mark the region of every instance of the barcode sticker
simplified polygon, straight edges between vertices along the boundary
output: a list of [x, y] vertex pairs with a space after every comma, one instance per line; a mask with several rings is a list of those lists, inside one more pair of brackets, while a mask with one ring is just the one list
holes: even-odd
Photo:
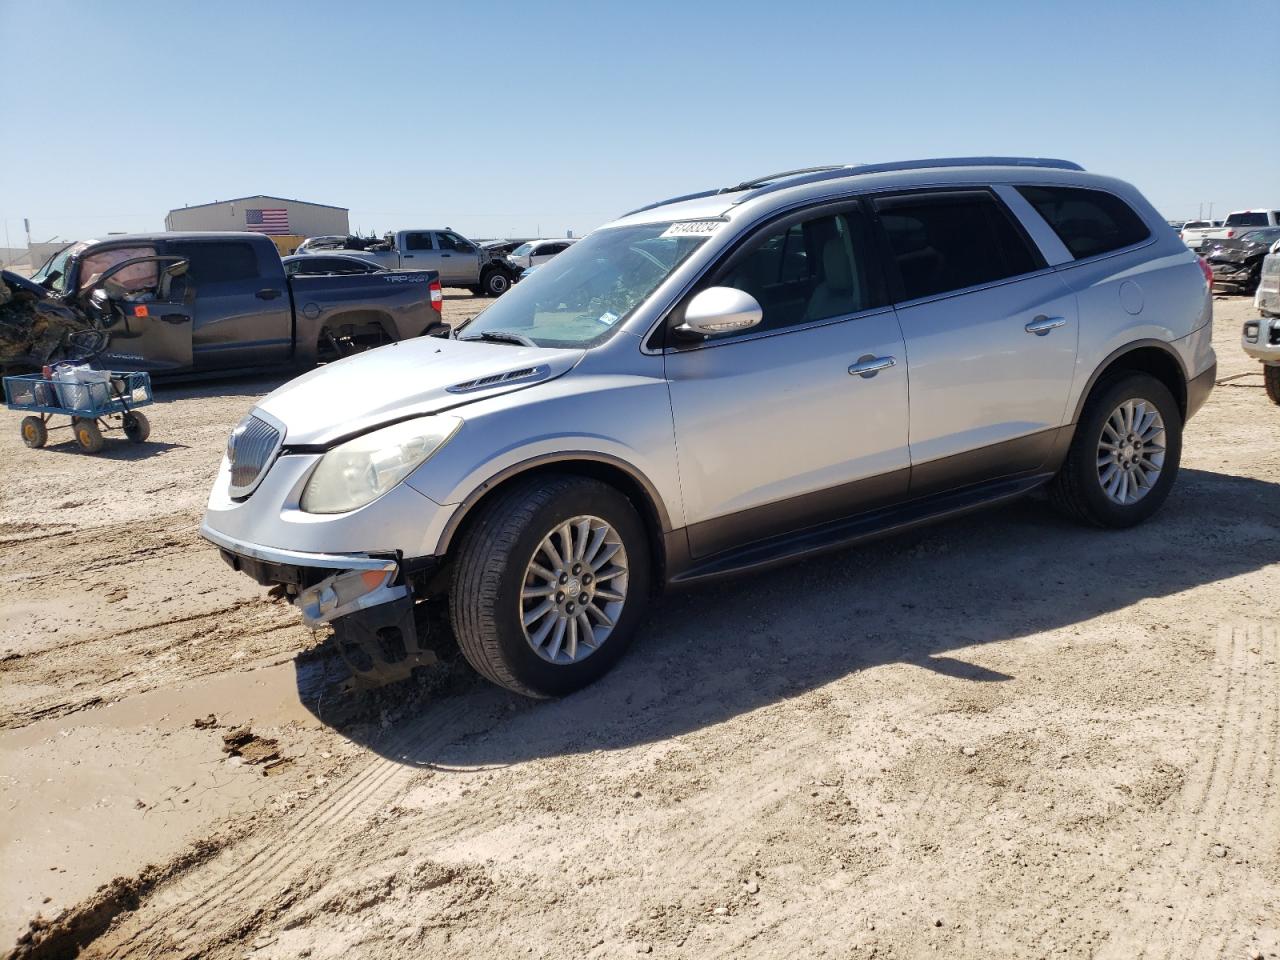
[[672, 223], [660, 236], [665, 237], [709, 237], [720, 227], [724, 225], [724, 221], [710, 220], [702, 221], [688, 221]]

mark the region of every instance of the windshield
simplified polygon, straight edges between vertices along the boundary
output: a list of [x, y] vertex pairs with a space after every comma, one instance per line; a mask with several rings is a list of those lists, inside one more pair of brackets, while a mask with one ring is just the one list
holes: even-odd
[[87, 242], [80, 242], [69, 245], [49, 259], [31, 278], [35, 282], [44, 285], [45, 278], [56, 272], [60, 275], [51, 283], [47, 285], [47, 289], [60, 294], [66, 290], [66, 274], [69, 260], [88, 246]]
[[670, 222], [599, 230], [542, 265], [458, 331], [459, 338], [466, 339], [489, 333], [515, 334], [543, 347], [586, 347], [604, 341], [707, 237], [695, 235], [666, 236]]
[[532, 248], [532, 243], [524, 243], [517, 247], [513, 252], [512, 256], [520, 256], [527, 255]]

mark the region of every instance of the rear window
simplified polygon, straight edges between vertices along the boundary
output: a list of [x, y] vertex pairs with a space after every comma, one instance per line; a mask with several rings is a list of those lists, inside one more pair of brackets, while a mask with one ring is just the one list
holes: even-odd
[[1140, 217], [1121, 199], [1111, 194], [1095, 190], [1063, 187], [1019, 186], [1018, 190], [1048, 224], [1074, 257], [1079, 259], [1103, 254], [1144, 241], [1150, 236], [1150, 231]]
[[1247, 212], [1230, 214], [1227, 219], [1225, 225], [1230, 227], [1235, 226], [1269, 226], [1267, 213], [1262, 211], [1258, 212]]
[[947, 191], [876, 199], [875, 204], [903, 284], [905, 299], [910, 300], [996, 281], [1032, 272], [1045, 266], [1042, 259], [1026, 240], [1002, 205], [987, 191]]
[[203, 284], [253, 279], [259, 276], [255, 251], [250, 244], [236, 241], [218, 242], [199, 242], [181, 241], [170, 244], [173, 253], [188, 258], [190, 262], [188, 274], [194, 283]]

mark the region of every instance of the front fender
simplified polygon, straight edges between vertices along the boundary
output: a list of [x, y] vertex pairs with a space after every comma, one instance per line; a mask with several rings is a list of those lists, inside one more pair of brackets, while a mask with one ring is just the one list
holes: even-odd
[[556, 462], [590, 461], [608, 464], [626, 472], [649, 493], [664, 532], [684, 524], [668, 390], [665, 381], [639, 377], [606, 375], [564, 378], [512, 394], [487, 399], [453, 411], [465, 421], [455, 437], [405, 481], [417, 491], [443, 505], [471, 505], [495, 485], [522, 472]]

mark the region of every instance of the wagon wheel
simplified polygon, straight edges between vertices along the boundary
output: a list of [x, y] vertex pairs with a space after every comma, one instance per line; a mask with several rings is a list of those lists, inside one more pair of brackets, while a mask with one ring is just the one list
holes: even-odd
[[122, 420], [123, 431], [130, 442], [139, 443], [146, 441], [150, 433], [150, 426], [149, 421], [144, 414], [134, 411], [124, 413]]
[[100, 428], [95, 420], [79, 418], [73, 423], [73, 431], [77, 441], [83, 451], [87, 453], [96, 453], [101, 451], [105, 444]]
[[31, 448], [40, 448], [46, 445], [48, 434], [45, 424], [41, 418], [33, 416], [26, 416], [21, 423], [21, 433], [24, 443]]

